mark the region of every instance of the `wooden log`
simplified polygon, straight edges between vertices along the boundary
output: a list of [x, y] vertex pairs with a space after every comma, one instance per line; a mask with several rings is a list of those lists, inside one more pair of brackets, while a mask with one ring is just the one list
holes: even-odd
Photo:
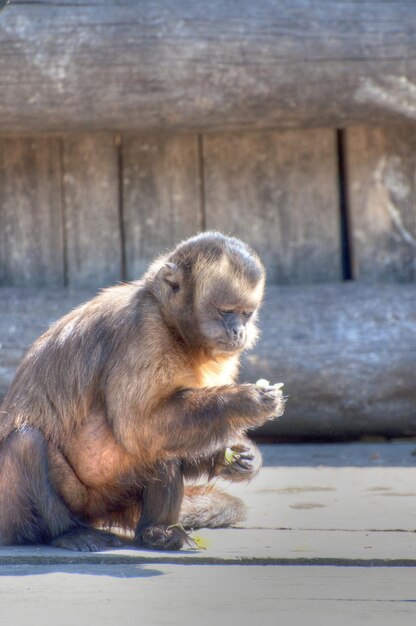
[[203, 146], [205, 209], [206, 227], [237, 236], [246, 241], [261, 253], [270, 283], [285, 284], [339, 280], [341, 276], [341, 242], [339, 228], [336, 143], [334, 131], [327, 129], [303, 129], [298, 130], [267, 132], [209, 134], [204, 137]]
[[56, 286], [64, 286], [64, 266], [60, 150], [59, 139], [37, 137], [39, 138], [16, 138], [0, 139], [0, 285], [31, 286], [45, 285]]
[[147, 131], [158, 129], [218, 129], [288, 127], [307, 125], [343, 126], [355, 122], [383, 122], [416, 119], [416, 3], [407, 1], [345, 0], [227, 0], [153, 0], [149, 2], [100, 0], [91, 3], [86, 0], [30, 2], [15, 0], [2, 12], [0, 26], [0, 131], [23, 132], [114, 129]]
[[[416, 434], [416, 411], [414, 397], [414, 375], [416, 367], [416, 315], [415, 310], [416, 284], [401, 285], [385, 284], [382, 289], [377, 286], [358, 283], [340, 283], [326, 285], [269, 287], [260, 323], [262, 338], [255, 350], [245, 356], [240, 378], [242, 382], [266, 378], [273, 382], [285, 381], [285, 391], [289, 396], [285, 415], [276, 422], [271, 422], [257, 434], [272, 435], [284, 438], [323, 439], [346, 439], [369, 435], [399, 436]], [[34, 291], [2, 288], [0, 292], [0, 339], [0, 395], [4, 394], [24, 350], [49, 323], [80, 302], [85, 300], [92, 294], [65, 290]]]
[[246, 354], [240, 380], [252, 380], [259, 376], [275, 381], [285, 381], [285, 393], [289, 395], [285, 415], [276, 422], [271, 422], [263, 429], [263, 433], [287, 437], [301, 437], [321, 439], [346, 439], [367, 435], [399, 436], [416, 434], [416, 407], [414, 397], [414, 374], [416, 366], [416, 316], [415, 309], [416, 285], [372, 284], [346, 282], [341, 284], [305, 286], [301, 288], [269, 287], [260, 323], [262, 331], [261, 339], [254, 352]]
[[360, 280], [374, 281], [381, 280], [406, 281], [415, 279], [416, 271], [416, 135], [413, 128], [408, 126], [382, 127], [354, 127], [346, 130], [346, 146], [348, 191], [353, 252], [353, 275]]

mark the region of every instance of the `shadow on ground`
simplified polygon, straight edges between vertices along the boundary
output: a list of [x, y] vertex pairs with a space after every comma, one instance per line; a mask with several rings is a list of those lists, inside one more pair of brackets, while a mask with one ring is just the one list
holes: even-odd
[[53, 564], [49, 565], [41, 564], [37, 565], [29, 564], [0, 565], [0, 577], [11, 576], [31, 576], [61, 573], [76, 575], [99, 576], [103, 576], [111, 578], [146, 578], [163, 575], [163, 571], [138, 564], [131, 564], [127, 565], [119, 564], [111, 564], [111, 568], [108, 564], [72, 564], [69, 563], [65, 564]]

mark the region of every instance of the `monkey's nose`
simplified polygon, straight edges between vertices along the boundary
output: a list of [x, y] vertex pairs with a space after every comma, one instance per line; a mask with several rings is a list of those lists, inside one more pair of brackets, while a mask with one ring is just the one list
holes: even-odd
[[244, 340], [245, 334], [245, 330], [243, 326], [233, 326], [230, 330], [230, 339], [234, 342], [238, 344], [243, 342]]

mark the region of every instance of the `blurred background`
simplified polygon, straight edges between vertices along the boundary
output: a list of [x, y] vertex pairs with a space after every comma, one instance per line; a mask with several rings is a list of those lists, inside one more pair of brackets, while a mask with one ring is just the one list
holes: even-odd
[[268, 271], [267, 295], [260, 322], [262, 338], [255, 350], [245, 356], [240, 379], [283, 381], [289, 398], [285, 416], [256, 433], [259, 438], [275, 441], [320, 441], [402, 437], [416, 435], [415, 371], [416, 363], [416, 2], [297, 0], [186, 0], [33, 2], [14, 0], [0, 14], [0, 399], [4, 394], [25, 349], [52, 321], [106, 285], [139, 278], [153, 257], [203, 229], [217, 229], [244, 239], [262, 256]]

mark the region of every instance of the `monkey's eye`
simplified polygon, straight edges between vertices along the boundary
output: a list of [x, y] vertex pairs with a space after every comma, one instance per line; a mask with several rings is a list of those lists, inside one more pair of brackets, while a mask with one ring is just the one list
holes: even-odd
[[248, 320], [249, 319], [252, 317], [253, 313], [251, 310], [251, 312], [247, 311], [248, 312], [243, 312], [243, 317]]
[[221, 316], [224, 316], [228, 314], [232, 314], [233, 312], [233, 310], [231, 309], [225, 309], [217, 308], [218, 311]]

